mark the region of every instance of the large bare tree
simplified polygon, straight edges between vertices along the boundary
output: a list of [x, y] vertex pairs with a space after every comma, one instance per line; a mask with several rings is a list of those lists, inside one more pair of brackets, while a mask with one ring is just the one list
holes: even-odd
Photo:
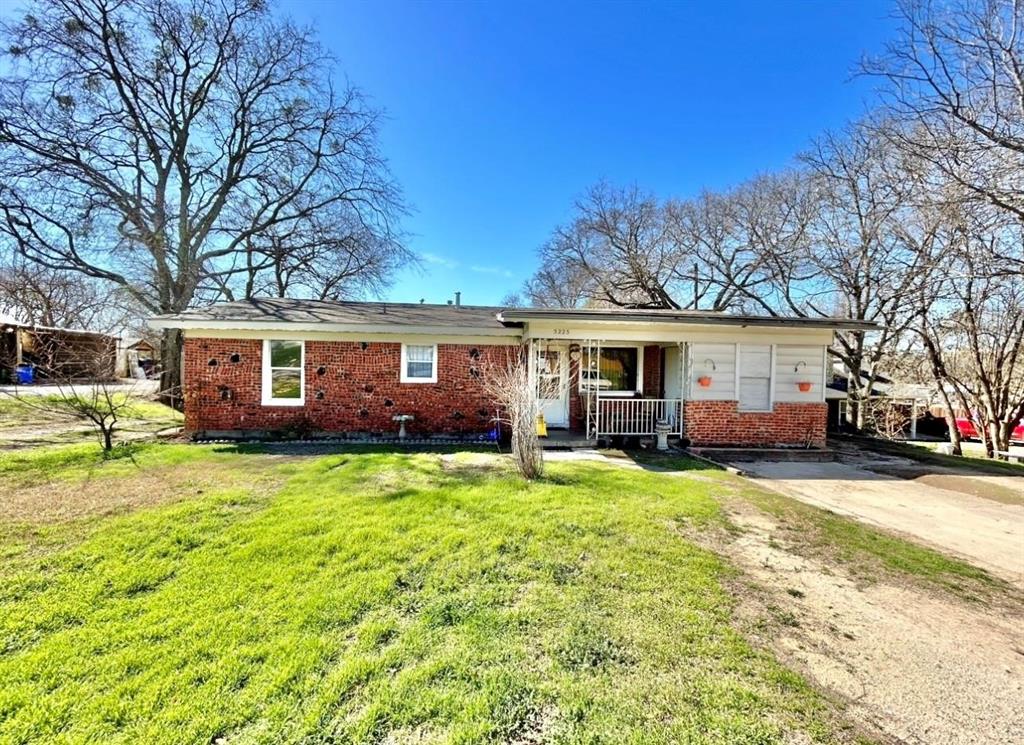
[[[274, 236], [285, 241], [301, 235], [297, 248], [287, 252], [290, 268], [307, 257], [309, 227], [315, 224], [325, 242], [316, 249], [336, 263], [366, 237], [379, 251], [399, 251], [395, 225], [402, 208], [399, 195], [378, 148], [378, 115], [356, 88], [335, 85], [334, 64], [310, 31], [274, 15], [261, 0], [33, 0], [24, 11], [0, 25], [5, 48], [0, 86], [0, 236], [21, 256], [52, 269], [75, 271], [120, 285], [150, 313], [182, 312], [203, 290], [246, 292], [250, 251], [261, 265], [273, 251]], [[180, 335], [172, 330], [163, 337], [164, 385], [167, 389], [180, 381]], [[320, 215], [342, 218], [343, 232], [338, 235]], [[345, 291], [359, 289], [350, 277]]]
[[130, 324], [133, 312], [138, 312], [129, 296], [107, 282], [83, 276], [75, 272], [54, 270], [24, 261], [15, 261], [9, 264], [0, 265], [0, 310], [26, 323], [43, 326], [82, 329], [107, 333], [122, 333]]
[[[920, 337], [939, 391], [949, 412], [957, 411], [973, 420], [989, 454], [1008, 450], [1011, 431], [1024, 415], [1024, 275], [1005, 272], [1002, 257], [1010, 247], [1024, 240], [1024, 229], [1018, 221], [991, 207], [979, 208], [968, 203], [947, 218], [940, 237], [941, 251], [938, 267], [926, 289], [919, 297], [915, 328]], [[953, 435], [953, 446], [959, 447], [959, 438]], [[950, 421], [952, 434], [956, 422]]]
[[898, 151], [876, 133], [881, 127], [860, 122], [839, 133], [824, 133], [802, 157], [815, 195], [815, 213], [811, 222], [808, 262], [813, 268], [814, 279], [804, 282], [800, 305], [816, 315], [835, 315], [878, 324], [878, 331], [838, 331], [832, 351], [846, 369], [857, 427], [866, 427], [869, 400], [887, 359], [904, 342], [913, 323], [920, 288], [927, 286], [934, 264], [935, 236], [938, 226], [933, 212], [915, 209], [914, 200], [922, 188]]
[[1024, 220], [1024, 4], [1017, 0], [955, 0], [946, 4], [921, 0], [901, 0], [896, 8], [901, 27], [883, 55], [863, 63], [864, 71], [883, 80], [882, 96], [889, 115], [906, 125], [886, 132], [899, 146], [933, 166], [943, 177], [959, 185], [968, 197], [991, 204]]

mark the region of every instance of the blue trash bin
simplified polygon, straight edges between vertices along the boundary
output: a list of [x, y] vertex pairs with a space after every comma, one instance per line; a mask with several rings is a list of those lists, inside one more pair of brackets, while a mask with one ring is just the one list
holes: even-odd
[[34, 367], [28, 364], [17, 365], [16, 371], [17, 383], [20, 385], [30, 385], [34, 383]]

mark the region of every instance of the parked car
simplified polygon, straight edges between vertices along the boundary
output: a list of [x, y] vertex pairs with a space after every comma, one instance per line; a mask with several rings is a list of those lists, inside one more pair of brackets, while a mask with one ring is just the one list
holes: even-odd
[[[979, 440], [981, 439], [973, 422], [967, 418], [957, 418], [956, 421], [957, 428], [962, 438], [967, 439]], [[1011, 442], [1015, 442], [1024, 443], [1024, 422], [1019, 422], [1016, 427], [1012, 430], [1010, 438]]]

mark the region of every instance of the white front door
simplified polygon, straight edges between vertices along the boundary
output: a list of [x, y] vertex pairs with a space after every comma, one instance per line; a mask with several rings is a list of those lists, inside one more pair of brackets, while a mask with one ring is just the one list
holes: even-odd
[[538, 348], [536, 362], [537, 388], [541, 413], [549, 427], [567, 427], [569, 423], [569, 382], [568, 349], [567, 345], [546, 345]]

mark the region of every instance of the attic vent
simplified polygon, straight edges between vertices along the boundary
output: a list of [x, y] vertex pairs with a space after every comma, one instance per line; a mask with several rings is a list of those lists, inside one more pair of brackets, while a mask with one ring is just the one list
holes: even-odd
[[229, 358], [230, 362], [236, 364], [240, 362], [240, 354], [236, 352], [237, 353], [232, 353]]
[[213, 367], [217, 366], [218, 362], [216, 358], [211, 358], [208, 362], [208, 366]]

